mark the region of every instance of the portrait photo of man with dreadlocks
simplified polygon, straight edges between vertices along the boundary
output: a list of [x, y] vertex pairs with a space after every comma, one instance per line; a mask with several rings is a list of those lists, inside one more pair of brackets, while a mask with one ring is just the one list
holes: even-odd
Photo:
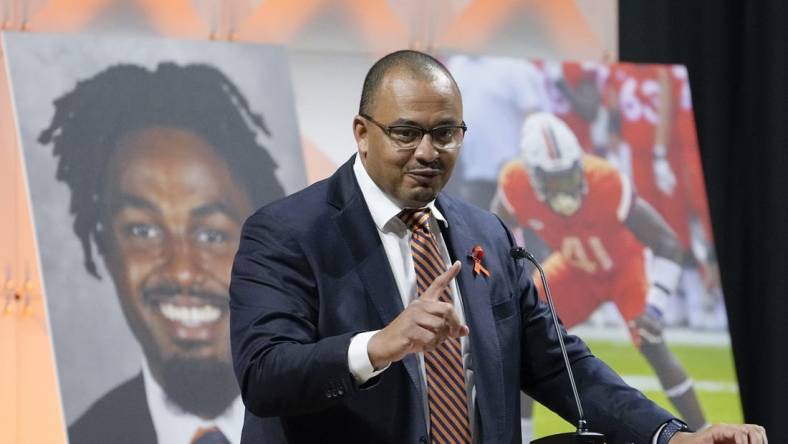
[[[62, 215], [79, 243], [83, 274], [71, 279], [110, 280], [125, 321], [141, 351], [137, 373], [109, 388], [67, 423], [70, 443], [239, 443], [244, 411], [231, 363], [228, 296], [231, 265], [238, 246], [242, 223], [255, 209], [286, 195], [279, 165], [271, 153], [283, 148], [274, 146], [269, 116], [259, 112], [250, 100], [226, 74], [211, 63], [182, 63], [161, 59], [155, 63], [111, 63], [70, 85], [50, 102], [50, 121], [37, 129], [35, 149], [45, 152], [55, 165], [55, 180], [68, 188], [68, 215]], [[50, 301], [67, 299], [71, 289], [48, 286], [47, 297]], [[130, 352], [109, 346], [94, 353], [119, 359]], [[81, 327], [76, 308], [70, 313], [69, 330]], [[67, 358], [54, 339], [59, 371]], [[271, 418], [269, 436], [276, 442], [279, 421]], [[41, 246], [41, 256], [58, 254]], [[301, 160], [299, 154], [279, 158]], [[79, 316], [92, 308], [83, 306]], [[51, 311], [57, 317], [63, 309]], [[84, 388], [92, 384], [83, 378]]]

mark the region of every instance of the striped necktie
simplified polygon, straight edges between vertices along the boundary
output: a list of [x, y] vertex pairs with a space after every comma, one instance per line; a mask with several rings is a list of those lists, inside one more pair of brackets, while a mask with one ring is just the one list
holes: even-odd
[[195, 433], [191, 440], [191, 444], [230, 444], [229, 440], [226, 437], [217, 427], [210, 427], [208, 428], [199, 428]]
[[[471, 443], [471, 437], [460, 341], [458, 338], [447, 338], [441, 345], [431, 352], [424, 353], [425, 369], [427, 384], [431, 436], [433, 444], [453, 443]], [[405, 209], [398, 216], [412, 233], [410, 244], [416, 274], [417, 296], [421, 295], [440, 274], [447, 271], [435, 238], [429, 230], [429, 222], [431, 215], [430, 209]], [[440, 296], [440, 301], [452, 303], [451, 292], [447, 289]]]

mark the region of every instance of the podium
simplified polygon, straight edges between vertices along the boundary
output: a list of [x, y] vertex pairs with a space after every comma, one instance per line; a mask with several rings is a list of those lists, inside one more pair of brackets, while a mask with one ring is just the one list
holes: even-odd
[[605, 444], [605, 439], [603, 434], [593, 432], [583, 431], [581, 432], [571, 432], [547, 436], [531, 441], [531, 444]]

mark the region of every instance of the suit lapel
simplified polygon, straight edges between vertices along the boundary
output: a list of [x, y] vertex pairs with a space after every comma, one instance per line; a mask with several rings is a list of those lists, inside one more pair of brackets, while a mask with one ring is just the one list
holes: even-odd
[[456, 210], [451, 199], [441, 195], [438, 200], [438, 205], [448, 222], [448, 226], [442, 230], [452, 261], [459, 260], [462, 264], [462, 268], [457, 278], [457, 282], [462, 298], [466, 321], [469, 327], [473, 369], [475, 374], [476, 408], [480, 414], [483, 432], [486, 438], [497, 437], [503, 432], [504, 400], [502, 358], [491, 305], [490, 284], [492, 278], [473, 274], [473, 263], [469, 256], [470, 251], [479, 241], [473, 239], [473, 230], [468, 225], [460, 212]]
[[[376, 227], [353, 174], [352, 166], [355, 156], [338, 170], [333, 179], [332, 190], [329, 194], [333, 202], [340, 210], [332, 219], [341, 233], [352, 254], [355, 264], [355, 268], [372, 303], [379, 315], [383, 326], [388, 325], [404, 308], [389, 262]], [[420, 392], [420, 375], [417, 356], [409, 355], [402, 361], [416, 390]]]

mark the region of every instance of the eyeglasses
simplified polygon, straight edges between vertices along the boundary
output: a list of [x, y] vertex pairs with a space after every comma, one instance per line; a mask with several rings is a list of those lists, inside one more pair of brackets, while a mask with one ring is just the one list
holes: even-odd
[[421, 142], [425, 134], [429, 133], [431, 138], [432, 146], [439, 151], [450, 151], [458, 149], [462, 144], [467, 127], [464, 122], [459, 125], [442, 125], [429, 129], [413, 125], [398, 125], [386, 126], [367, 115], [363, 114], [358, 114], [363, 118], [373, 123], [381, 129], [395, 144], [398, 150], [404, 151], [409, 150], [415, 150]]

